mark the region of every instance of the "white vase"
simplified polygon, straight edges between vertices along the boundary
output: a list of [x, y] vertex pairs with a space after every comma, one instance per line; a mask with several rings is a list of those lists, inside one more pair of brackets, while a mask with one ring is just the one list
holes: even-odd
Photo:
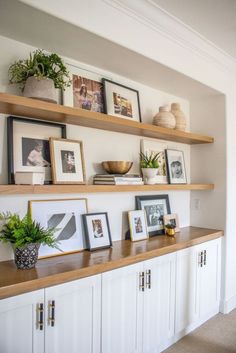
[[171, 111], [173, 115], [174, 115], [176, 120], [176, 124], [175, 129], [178, 130], [185, 131], [186, 129], [186, 119], [185, 114], [181, 111], [179, 103], [172, 103], [171, 106]]
[[176, 125], [176, 121], [174, 116], [169, 110], [168, 106], [163, 106], [159, 107], [159, 113], [156, 114], [153, 119], [153, 124], [156, 125], [167, 128], [174, 129]]
[[24, 89], [23, 94], [26, 97], [37, 99], [50, 102], [53, 103], [57, 103], [57, 92], [54, 85], [54, 81], [51, 79], [45, 77], [39, 78], [32, 76], [27, 79]]
[[142, 168], [142, 172], [144, 181], [144, 184], [151, 185], [152, 185], [156, 183], [156, 178], [155, 178], [157, 174], [157, 170], [159, 169], [156, 168]]

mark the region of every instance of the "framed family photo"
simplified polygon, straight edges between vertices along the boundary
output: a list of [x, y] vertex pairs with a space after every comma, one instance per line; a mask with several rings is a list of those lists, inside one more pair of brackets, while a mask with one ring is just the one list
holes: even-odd
[[54, 184], [85, 184], [86, 182], [85, 170], [83, 150], [83, 143], [80, 141], [66, 139], [50, 138], [50, 149], [52, 164], [52, 178]]
[[44, 228], [56, 228], [55, 238], [59, 241], [58, 247], [63, 251], [61, 252], [57, 249], [41, 245], [39, 251], [39, 257], [45, 257], [80, 251], [86, 248], [86, 243], [82, 223], [82, 219], [81, 215], [88, 212], [87, 199], [54, 199], [52, 200], [37, 200], [29, 201], [29, 211], [32, 219], [39, 223]]
[[129, 223], [130, 231], [130, 237], [132, 241], [137, 241], [141, 240], [148, 239], [149, 235], [148, 236], [147, 225], [146, 214], [144, 210], [135, 210], [133, 211], [129, 211], [128, 214]]
[[136, 203], [136, 209], [140, 210], [144, 210], [146, 214], [147, 223], [147, 227], [149, 234], [149, 236], [164, 234], [164, 223], [163, 219], [164, 215], [169, 214], [171, 213], [168, 195], [149, 195], [147, 196], [137, 196], [135, 197]]
[[167, 165], [169, 181], [170, 184], [186, 184], [187, 182], [185, 166], [184, 159], [184, 155], [183, 151], [168, 149], [167, 148], [166, 153]]
[[179, 232], [180, 231], [178, 215], [176, 214], [166, 214], [168, 215], [164, 215], [164, 225], [170, 224], [174, 226], [175, 228], [175, 232]]
[[106, 212], [102, 212], [104, 213], [91, 213], [82, 215], [83, 219], [83, 221], [87, 243], [87, 248], [90, 250], [95, 250], [103, 248], [111, 247], [112, 243], [109, 223], [108, 216]]
[[133, 89], [117, 83], [103, 78], [102, 82], [103, 82], [104, 95], [105, 113], [118, 117], [134, 121], [141, 122], [141, 116], [139, 96], [139, 92]]
[[9, 184], [14, 184], [15, 180], [14, 176], [15, 172], [45, 172], [45, 183], [49, 183], [52, 181], [51, 170], [51, 160], [49, 144], [49, 137], [66, 138], [66, 125], [29, 119], [25, 119], [12, 116], [9, 116], [7, 120], [8, 150], [8, 180]]

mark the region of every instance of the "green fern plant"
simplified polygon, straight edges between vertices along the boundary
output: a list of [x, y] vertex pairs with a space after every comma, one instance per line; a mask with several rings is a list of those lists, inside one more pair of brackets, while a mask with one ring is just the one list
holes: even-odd
[[146, 153], [147, 154], [140, 152], [140, 167], [143, 168], [158, 168], [159, 166], [158, 159], [161, 152], [154, 154], [156, 153], [151, 153], [150, 155]]

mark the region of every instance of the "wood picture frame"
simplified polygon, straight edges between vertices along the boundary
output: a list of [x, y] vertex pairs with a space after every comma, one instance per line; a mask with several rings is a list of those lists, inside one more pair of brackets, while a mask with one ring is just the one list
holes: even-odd
[[180, 232], [179, 221], [178, 215], [176, 214], [166, 214], [168, 215], [164, 215], [163, 220], [164, 218], [164, 226], [168, 225], [166, 224], [171, 224], [175, 226], [175, 232]]

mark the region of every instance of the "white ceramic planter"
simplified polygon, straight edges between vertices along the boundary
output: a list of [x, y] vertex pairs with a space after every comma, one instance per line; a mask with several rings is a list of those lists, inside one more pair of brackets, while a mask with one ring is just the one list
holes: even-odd
[[155, 178], [157, 174], [157, 170], [159, 169], [156, 168], [142, 168], [142, 172], [143, 176], [144, 184], [151, 185], [155, 184], [156, 182], [156, 178]]

